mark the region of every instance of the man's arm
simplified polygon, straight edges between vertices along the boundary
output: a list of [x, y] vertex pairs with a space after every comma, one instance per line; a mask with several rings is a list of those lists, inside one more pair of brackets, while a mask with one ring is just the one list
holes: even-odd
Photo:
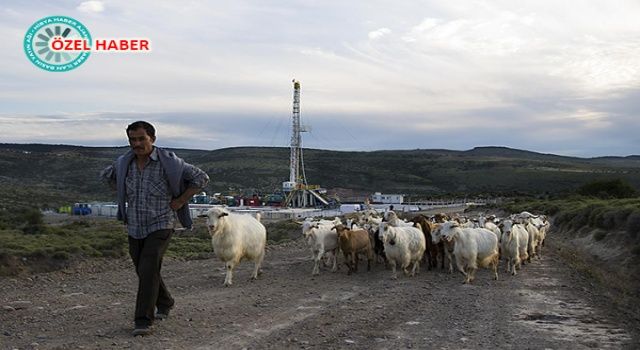
[[191, 197], [199, 192], [207, 185], [209, 181], [209, 177], [205, 172], [198, 168], [190, 164], [185, 163], [183, 174], [183, 179], [188, 185], [186, 190], [179, 196], [171, 200], [170, 206], [172, 210], [178, 210], [188, 202]]
[[187, 203], [191, 197], [201, 191], [201, 188], [190, 187], [185, 190], [179, 197], [172, 199], [170, 206], [172, 210], [177, 210], [179, 209]]

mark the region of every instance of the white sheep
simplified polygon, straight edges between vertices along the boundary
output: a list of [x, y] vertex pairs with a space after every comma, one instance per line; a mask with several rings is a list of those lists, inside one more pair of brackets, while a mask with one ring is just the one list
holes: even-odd
[[492, 220], [488, 220], [483, 216], [478, 217], [478, 222], [479, 228], [485, 228], [493, 232], [500, 238], [502, 235], [502, 233], [499, 227]]
[[414, 264], [410, 275], [413, 276], [418, 272], [420, 262], [426, 248], [426, 243], [424, 235], [420, 228], [403, 226], [404, 227], [395, 227], [386, 222], [382, 222], [379, 227], [379, 234], [381, 235], [384, 246], [384, 251], [388, 261], [392, 269], [392, 279], [397, 279], [396, 268], [396, 264], [399, 264], [405, 275], [409, 274], [408, 268], [410, 264]]
[[506, 263], [506, 272], [515, 275], [517, 274], [516, 269], [521, 264], [520, 255], [520, 245], [519, 236], [513, 229], [513, 223], [509, 220], [505, 220], [501, 226], [502, 231], [501, 244], [501, 254]]
[[[514, 266], [513, 265], [514, 269], [520, 269], [520, 264], [524, 264], [528, 259], [528, 250], [529, 234], [524, 225], [520, 224], [515, 224], [511, 219], [507, 219], [500, 222], [500, 227], [503, 233], [502, 240], [503, 250], [503, 254], [509, 254], [504, 252], [505, 246], [505, 237], [509, 237], [506, 235], [513, 235], [516, 240], [517, 238], [517, 250], [518, 260]], [[511, 250], [510, 253], [513, 257], [514, 254]], [[513, 270], [512, 274], [514, 275], [517, 273]], [[507, 265], [507, 272], [509, 272], [508, 267]], [[508, 259], [507, 262], [508, 265]]]
[[432, 233], [434, 243], [438, 243], [442, 240], [455, 242], [454, 251], [458, 270], [465, 276], [464, 283], [470, 283], [474, 280], [476, 271], [478, 266], [483, 267], [491, 266], [493, 270], [495, 279], [498, 279], [497, 269], [498, 261], [498, 237], [491, 231], [481, 228], [463, 228], [457, 221], [450, 221], [442, 224], [438, 227]]
[[540, 215], [541, 216], [531, 218], [529, 219], [530, 223], [534, 225], [539, 231], [537, 246], [536, 251], [538, 255], [542, 255], [541, 254], [542, 247], [546, 238], [546, 235], [550, 227], [550, 223], [547, 221], [546, 216]]
[[325, 253], [330, 253], [329, 260], [333, 261], [332, 272], [336, 271], [338, 267], [337, 262], [338, 236], [336, 232], [331, 229], [335, 226], [333, 225], [322, 224], [305, 221], [302, 228], [303, 234], [312, 253], [312, 258], [314, 261], [314, 267], [312, 271], [312, 275], [316, 275], [319, 274], [319, 265]]
[[533, 257], [537, 256], [539, 258], [541, 257], [540, 253], [540, 249], [542, 241], [542, 237], [539, 229], [535, 225], [530, 222], [530, 219], [526, 219], [524, 226], [528, 232], [529, 236], [528, 245], [528, 255], [529, 253], [528, 261], [530, 261]]
[[207, 213], [200, 216], [207, 217], [207, 225], [209, 232], [212, 237], [212, 243], [215, 254], [219, 259], [225, 263], [226, 271], [224, 286], [232, 286], [233, 270], [242, 260], [248, 260], [256, 262], [252, 276], [252, 279], [257, 279], [261, 264], [264, 258], [266, 243], [266, 228], [260, 222], [260, 214], [257, 219], [250, 215], [245, 215], [233, 213], [221, 208], [212, 208], [207, 211]]
[[415, 225], [411, 222], [409, 222], [402, 220], [401, 221], [395, 212], [390, 210], [390, 211], [384, 213], [384, 216], [382, 221], [387, 222], [392, 226], [399, 227], [411, 227]]

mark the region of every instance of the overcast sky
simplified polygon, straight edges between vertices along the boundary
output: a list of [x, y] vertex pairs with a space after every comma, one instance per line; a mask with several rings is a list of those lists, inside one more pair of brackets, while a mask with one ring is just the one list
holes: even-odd
[[[311, 125], [311, 132], [303, 134], [304, 147], [341, 150], [420, 149], [438, 148], [464, 150], [479, 146], [503, 146], [546, 153], [584, 157], [640, 154], [640, 1], [558, 0], [319, 1], [263, 0], [206, 1], [110, 0], [100, 1], [28, 1], [4, 0], [0, 6], [1, 57], [0, 62], [0, 143], [46, 143], [103, 146], [126, 145], [125, 125], [141, 118], [157, 126], [158, 146], [211, 149], [239, 146], [289, 146], [293, 77], [302, 82], [301, 115], [303, 124]], [[93, 38], [148, 37], [153, 51], [147, 54], [93, 52], [84, 65], [70, 72], [54, 73], [38, 69], [27, 59], [21, 44], [27, 30], [37, 19], [56, 14], [75, 18], [87, 26]]]

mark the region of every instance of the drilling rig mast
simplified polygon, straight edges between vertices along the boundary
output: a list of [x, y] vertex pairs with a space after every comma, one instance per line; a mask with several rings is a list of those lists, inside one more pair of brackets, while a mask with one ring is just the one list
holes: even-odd
[[293, 98], [292, 131], [290, 146], [290, 174], [289, 181], [283, 182], [283, 191], [286, 195], [285, 206], [298, 207], [306, 207], [315, 206], [319, 203], [326, 205], [328, 204], [327, 200], [320, 194], [321, 190], [320, 186], [316, 185], [308, 185], [304, 170], [301, 133], [309, 131], [307, 127], [301, 124], [300, 119], [300, 82], [294, 79], [293, 84], [294, 89]]

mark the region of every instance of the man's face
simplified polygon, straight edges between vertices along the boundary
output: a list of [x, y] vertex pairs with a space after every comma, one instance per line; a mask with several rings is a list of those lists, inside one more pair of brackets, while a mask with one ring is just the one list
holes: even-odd
[[131, 130], [128, 133], [129, 143], [136, 156], [146, 156], [150, 155], [153, 149], [153, 144], [155, 140], [149, 136], [144, 128], [137, 128], [139, 129]]

